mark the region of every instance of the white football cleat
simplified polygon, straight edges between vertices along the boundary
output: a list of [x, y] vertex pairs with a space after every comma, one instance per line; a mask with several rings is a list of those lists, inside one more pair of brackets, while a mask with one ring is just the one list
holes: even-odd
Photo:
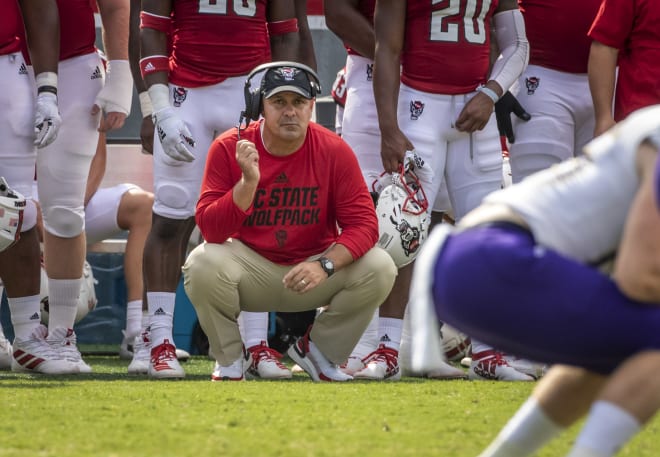
[[365, 368], [366, 365], [360, 357], [350, 356], [340, 367], [341, 371], [351, 376], [353, 376], [357, 372]]
[[252, 354], [249, 352], [244, 350], [243, 355], [240, 357], [229, 366], [222, 366], [216, 361], [213, 373], [212, 372], [211, 379], [213, 382], [230, 381], [244, 381], [246, 372], [253, 364]]
[[526, 374], [536, 379], [540, 379], [544, 375], [547, 370], [547, 365], [540, 363], [531, 361], [527, 359], [520, 358], [510, 355], [506, 354], [504, 357], [510, 366], [518, 371]]
[[148, 327], [134, 339], [133, 348], [133, 355], [127, 370], [128, 374], [135, 375], [148, 374], [151, 356], [151, 351], [150, 328]]
[[287, 353], [292, 360], [296, 363], [315, 381], [341, 382], [351, 380], [354, 378], [341, 371], [338, 365], [331, 363], [314, 344], [309, 338], [309, 329], [306, 334], [300, 338], [288, 349]]
[[266, 341], [262, 341], [259, 345], [254, 345], [247, 349], [247, 352], [251, 354], [252, 361], [247, 370], [246, 375], [248, 379], [252, 378], [273, 379], [289, 379], [293, 376], [291, 372], [280, 360], [282, 356], [279, 352], [271, 348], [267, 345]]
[[15, 338], [13, 345], [13, 357], [11, 363], [11, 370], [15, 372], [41, 373], [54, 375], [71, 374], [79, 373], [78, 367], [64, 358], [60, 353], [55, 352], [51, 346], [46, 340], [48, 330], [44, 325], [40, 325], [35, 328], [27, 339]]
[[176, 354], [176, 348], [166, 339], [159, 345], [152, 347], [149, 367], [148, 372], [149, 377], [155, 379], [170, 379], [185, 378], [185, 372], [179, 363]]
[[48, 335], [46, 339], [55, 352], [77, 367], [78, 373], [92, 373], [92, 367], [85, 363], [77, 347], [77, 341], [75, 332], [72, 328], [57, 327], [48, 333]]
[[513, 368], [509, 364], [501, 353], [493, 350], [489, 350], [472, 354], [472, 361], [468, 373], [468, 378], [472, 380], [487, 380], [510, 381], [534, 381], [534, 378]]
[[370, 354], [364, 359], [366, 367], [354, 374], [354, 379], [384, 380], [393, 381], [397, 381], [401, 379], [401, 371], [398, 362], [398, 351], [388, 347], [381, 343], [376, 350]]

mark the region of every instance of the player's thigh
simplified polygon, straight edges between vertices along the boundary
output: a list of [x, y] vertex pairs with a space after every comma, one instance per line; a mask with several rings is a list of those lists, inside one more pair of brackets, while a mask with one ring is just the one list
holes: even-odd
[[379, 131], [378, 120], [373, 89], [372, 77], [373, 73], [373, 61], [364, 57], [349, 55], [347, 59], [347, 76], [346, 80], [347, 92], [346, 104], [344, 110], [342, 130], [343, 137], [355, 133], [369, 132], [375, 135], [379, 135]]
[[113, 237], [122, 231], [118, 224], [118, 216], [119, 208], [123, 195], [131, 189], [135, 189], [138, 187], [132, 184], [120, 184], [112, 187], [98, 189], [89, 201], [85, 209], [85, 231], [88, 245], [94, 243]]
[[501, 145], [494, 115], [492, 116], [484, 129], [470, 134], [461, 134], [448, 145], [447, 162], [445, 173], [450, 200], [457, 220], [479, 205], [484, 197], [490, 193], [501, 188], [502, 178], [502, 162]]
[[58, 97], [62, 123], [57, 140], [39, 151], [37, 162], [37, 178], [41, 205], [45, 215], [50, 207], [64, 207], [76, 211], [82, 208], [90, 165], [97, 148], [100, 115], [90, 115], [95, 99], [103, 84], [103, 78], [92, 78], [97, 68], [103, 68], [99, 57], [95, 52], [59, 62], [59, 83]]

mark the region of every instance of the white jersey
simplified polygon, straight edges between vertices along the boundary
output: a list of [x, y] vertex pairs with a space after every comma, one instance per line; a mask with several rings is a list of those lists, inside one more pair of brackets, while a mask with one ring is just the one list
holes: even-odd
[[611, 130], [589, 143], [585, 148], [585, 156], [567, 161], [530, 176], [517, 185], [494, 193], [485, 198], [484, 203], [495, 203], [507, 205], [524, 218], [539, 244], [553, 249], [580, 262], [594, 263], [615, 253], [621, 237], [627, 214], [640, 183], [640, 178], [636, 169], [636, 154], [638, 145], [646, 138], [656, 133], [660, 127], [660, 104], [636, 112]]

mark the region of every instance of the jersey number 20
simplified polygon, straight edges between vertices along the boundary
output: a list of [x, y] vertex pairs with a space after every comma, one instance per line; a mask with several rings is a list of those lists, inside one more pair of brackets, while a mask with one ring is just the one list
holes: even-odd
[[[432, 11], [430, 37], [431, 41], [437, 41], [457, 43], [460, 39], [461, 29], [466, 41], [473, 44], [483, 44], [486, 40], [486, 31], [484, 19], [490, 8], [492, 0], [432, 0], [432, 5], [444, 4], [448, 6]], [[461, 3], [465, 3], [465, 9], [461, 15]]]
[[256, 13], [256, 0], [199, 0], [199, 13], [224, 15], [228, 14], [228, 3], [232, 3], [233, 12], [237, 15], [242, 16], [254, 16]]

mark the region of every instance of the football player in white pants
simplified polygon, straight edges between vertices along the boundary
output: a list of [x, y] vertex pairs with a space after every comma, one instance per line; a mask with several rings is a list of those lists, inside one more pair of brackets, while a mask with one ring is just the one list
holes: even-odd
[[[499, 188], [501, 180], [501, 153], [498, 134], [494, 117], [488, 122], [478, 126], [484, 130], [468, 133], [457, 130], [454, 125], [463, 108], [473, 97], [481, 99], [476, 91], [457, 95], [444, 95], [424, 92], [402, 84], [399, 90], [398, 127], [380, 125], [381, 134], [391, 136], [391, 131], [401, 129], [409, 138], [407, 149], [411, 150], [414, 143], [417, 158], [415, 171], [420, 179], [429, 201], [433, 202], [445, 175], [452, 200], [452, 205], [459, 217], [469, 209], [477, 205], [484, 195]], [[350, 55], [347, 64], [347, 76], [348, 93], [344, 117], [343, 136], [357, 151], [361, 167], [368, 182], [373, 182], [382, 172], [389, 165], [380, 153], [386, 143], [377, 140], [369, 130], [379, 123], [380, 113], [366, 111], [365, 97], [373, 97], [368, 90], [363, 91], [361, 99], [352, 99], [355, 78], [362, 78], [362, 84], [368, 84], [373, 70], [368, 59]], [[407, 284], [412, 266], [400, 268], [397, 284], [392, 294], [380, 309], [379, 330], [379, 347], [367, 363], [368, 367], [356, 373], [356, 378], [377, 379], [395, 379], [399, 378], [398, 353], [402, 334], [403, 318], [408, 292]], [[502, 49], [510, 45], [517, 46], [519, 36], [502, 36]], [[386, 110], [393, 109], [389, 106], [392, 90], [388, 87], [389, 94], [378, 94], [375, 100], [377, 107], [381, 100], [388, 100]], [[398, 65], [388, 77], [398, 77]], [[383, 38], [384, 44], [389, 45], [389, 37]], [[517, 373], [516, 377], [531, 379]], [[398, 18], [406, 15], [392, 14]], [[514, 32], [516, 28], [509, 28], [509, 32]]]
[[[77, 372], [77, 368], [46, 342], [47, 329], [40, 324], [39, 282], [40, 274], [40, 262], [39, 243], [36, 229], [37, 213], [36, 207], [29, 199], [38, 149], [56, 140], [61, 122], [57, 102], [59, 39], [58, 7], [54, 0], [41, 0], [20, 2], [12, 1], [3, 3], [3, 10], [0, 16], [0, 80], [4, 89], [0, 92], [1, 117], [0, 124], [0, 175], [6, 179], [10, 186], [25, 198], [25, 206], [14, 208], [15, 221], [2, 221], [9, 224], [2, 232], [3, 249], [0, 249], [0, 275], [6, 289], [15, 336], [13, 350], [5, 342], [3, 354], [12, 351], [14, 357], [5, 358], [13, 370], [37, 373], [60, 374]], [[20, 37], [24, 35], [24, 22], [37, 81], [31, 80], [27, 64], [21, 52], [24, 42]], [[22, 224], [18, 223], [19, 213], [22, 213]], [[13, 229], [12, 240], [6, 237]], [[8, 208], [3, 213], [10, 213]], [[3, 197], [7, 196], [6, 188]]]
[[60, 3], [60, 18], [62, 25], [62, 34], [59, 70], [61, 82], [58, 93], [63, 122], [58, 141], [44, 149], [37, 159], [37, 179], [44, 224], [44, 257], [48, 279], [49, 301], [50, 305], [48, 339], [51, 345], [65, 351], [81, 372], [88, 372], [92, 369], [82, 359], [76, 347], [76, 338], [72, 329], [74, 322], [86, 249], [84, 229], [84, 200], [88, 171], [97, 146], [99, 131], [121, 128], [130, 109], [132, 92], [132, 84], [128, 62], [128, 3], [123, 0], [102, 0], [98, 2], [104, 30], [105, 52], [109, 60], [107, 71], [95, 47], [94, 12], [87, 0], [71, 0]]

